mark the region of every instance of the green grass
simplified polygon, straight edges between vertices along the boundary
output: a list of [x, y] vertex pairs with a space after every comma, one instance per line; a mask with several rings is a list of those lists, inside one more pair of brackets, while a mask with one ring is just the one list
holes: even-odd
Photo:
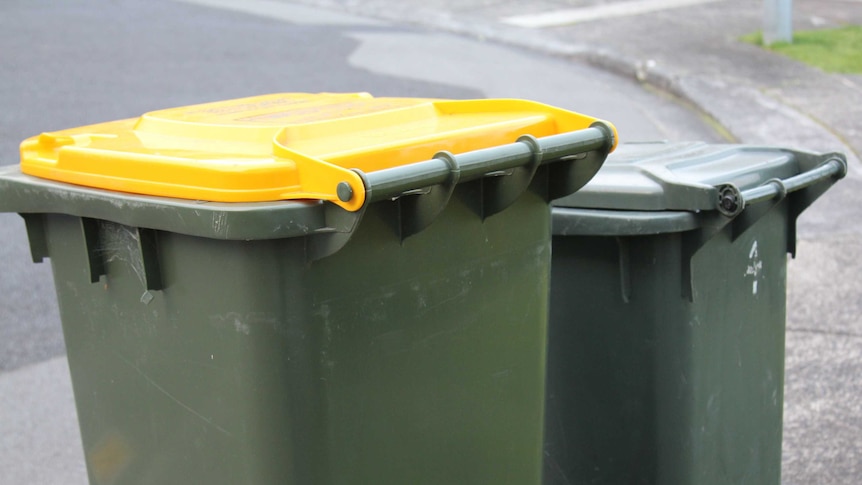
[[[862, 74], [862, 26], [848, 26], [842, 28], [823, 30], [802, 31], [794, 32], [794, 43], [776, 43], [764, 48], [784, 55], [791, 58], [819, 68], [827, 72], [841, 73]], [[758, 32], [741, 37], [743, 41], [753, 44], [763, 46], [762, 33]]]

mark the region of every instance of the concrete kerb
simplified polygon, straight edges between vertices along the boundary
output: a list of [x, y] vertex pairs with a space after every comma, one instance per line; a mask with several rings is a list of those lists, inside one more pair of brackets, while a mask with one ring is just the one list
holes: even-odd
[[732, 85], [719, 80], [701, 79], [696, 76], [683, 77], [649, 60], [633, 59], [604, 46], [569, 43], [534, 30], [491, 23], [477, 16], [457, 18], [449, 12], [427, 9], [413, 10], [409, 16], [397, 9], [383, 8], [373, 5], [344, 4], [329, 0], [297, 0], [303, 4], [344, 11], [365, 16], [370, 15], [383, 20], [401, 22], [473, 38], [530, 50], [557, 57], [579, 61], [672, 95], [689, 105], [711, 121], [729, 142], [791, 146], [822, 151], [844, 151], [852, 165], [859, 161], [852, 149], [827, 127], [791, 106], [764, 93], [755, 86]]
[[[445, 22], [440, 22], [440, 15], [423, 16], [421, 21], [407, 21], [414, 24], [464, 36], [530, 50], [553, 56], [582, 62], [619, 76], [642, 83], [676, 97], [690, 105], [731, 135], [731, 142], [742, 139], [728, 127], [723, 125], [715, 114], [704, 109], [699, 99], [683, 87], [679, 77], [649, 60], [634, 59], [602, 46], [564, 42], [526, 29], [488, 24], [480, 21], [470, 22], [456, 21], [447, 16]], [[355, 13], [362, 14], [361, 9], [354, 9]], [[389, 15], [390, 21], [395, 16]]]
[[521, 29], [475, 23], [465, 24], [450, 21], [443, 25], [432, 25], [429, 21], [420, 24], [454, 33], [496, 42], [582, 62], [620, 76], [631, 79], [674, 96], [688, 104], [716, 125], [719, 131], [732, 142], [786, 146], [819, 151], [843, 151], [854, 164], [859, 161], [852, 149], [826, 127], [802, 112], [762, 92], [755, 86], [729, 84], [719, 80], [701, 79], [696, 76], [682, 77], [650, 60], [634, 59], [606, 47], [562, 42], [539, 33], [525, 32]]
[[521, 29], [472, 23], [468, 25], [457, 22], [448, 22], [444, 25], [434, 25], [429, 22], [420, 22], [421, 26], [432, 27], [452, 33], [500, 43], [566, 59], [576, 60], [619, 76], [636, 81], [676, 97], [688, 104], [720, 128], [719, 130], [732, 142], [743, 141], [747, 138], [735, 132], [733, 128], [723, 123], [721, 114], [705, 108], [703, 101], [691, 90], [687, 89], [679, 76], [649, 60], [634, 59], [606, 47], [586, 44], [576, 44], [564, 42], [533, 32], [525, 32]]

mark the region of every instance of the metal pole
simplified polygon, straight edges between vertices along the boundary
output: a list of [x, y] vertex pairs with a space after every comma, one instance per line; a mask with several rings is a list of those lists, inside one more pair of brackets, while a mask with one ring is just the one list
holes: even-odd
[[767, 46], [777, 42], [792, 42], [792, 0], [764, 0], [764, 17], [763, 42]]

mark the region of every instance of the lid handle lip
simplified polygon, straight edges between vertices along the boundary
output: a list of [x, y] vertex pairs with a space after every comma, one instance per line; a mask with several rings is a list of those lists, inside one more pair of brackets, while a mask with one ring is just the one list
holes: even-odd
[[732, 184], [723, 184], [716, 187], [718, 194], [716, 208], [719, 212], [728, 217], [735, 217], [747, 207], [761, 202], [770, 201], [778, 202], [792, 193], [803, 189], [832, 179], [838, 180], [846, 176], [848, 168], [846, 160], [838, 154], [831, 154], [826, 156], [825, 160], [814, 168], [785, 179], [773, 178], [765, 181], [762, 185], [741, 191]]
[[508, 144], [451, 155], [451, 161], [446, 157], [436, 156], [429, 160], [367, 173], [365, 190], [367, 203], [390, 199], [412, 190], [443, 183], [451, 177], [453, 160], [459, 171], [459, 183], [479, 179], [490, 173], [523, 166], [532, 163], [538, 158], [540, 165], [572, 160], [565, 158], [584, 153], [602, 150], [606, 153], [609, 148], [615, 146], [615, 130], [610, 123], [598, 122], [588, 128], [537, 138], [535, 145], [518, 141]]
[[324, 160], [308, 156], [289, 148], [280, 142], [280, 136], [276, 135], [272, 142], [273, 153], [276, 157], [292, 161], [299, 177], [299, 191], [282, 194], [284, 199], [317, 199], [331, 202], [349, 211], [354, 212], [362, 208], [366, 200], [366, 191], [364, 182], [357, 172], [328, 162]]

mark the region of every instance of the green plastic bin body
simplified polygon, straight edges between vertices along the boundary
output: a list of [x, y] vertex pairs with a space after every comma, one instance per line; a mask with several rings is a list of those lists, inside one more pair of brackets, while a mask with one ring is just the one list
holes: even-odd
[[[128, 483], [534, 483], [540, 460], [542, 382], [549, 258], [548, 221], [540, 197], [526, 197], [504, 217], [482, 222], [463, 206], [452, 206], [426, 231], [401, 243], [386, 226], [385, 214], [369, 210], [349, 245], [329, 258], [307, 264], [302, 238], [228, 242], [164, 232], [156, 236], [165, 289], [144, 304], [135, 228], [108, 222], [97, 222], [108, 277], [100, 284], [89, 284], [80, 218], [58, 215], [46, 217], [47, 236], [82, 431], [93, 483], [114, 483], [113, 475]], [[519, 229], [513, 238], [510, 223]]]
[[[547, 393], [544, 484], [780, 484], [781, 463], [786, 279], [786, 253], [794, 250], [796, 216], [847, 170], [841, 155], [814, 155], [775, 149], [717, 145], [657, 144], [623, 145], [583, 191], [555, 202]], [[761, 193], [774, 184], [773, 196]]]
[[244, 484], [529, 484], [541, 481], [544, 380], [550, 258], [550, 198], [576, 190], [594, 174], [613, 145], [612, 130], [601, 127], [420, 162], [414, 166], [363, 174], [369, 201], [356, 213], [319, 201], [213, 203], [110, 192], [31, 177], [12, 167], [0, 170], [0, 210], [20, 212], [25, 219], [34, 260], [51, 259], [90, 482], [94, 484], [217, 483]]

